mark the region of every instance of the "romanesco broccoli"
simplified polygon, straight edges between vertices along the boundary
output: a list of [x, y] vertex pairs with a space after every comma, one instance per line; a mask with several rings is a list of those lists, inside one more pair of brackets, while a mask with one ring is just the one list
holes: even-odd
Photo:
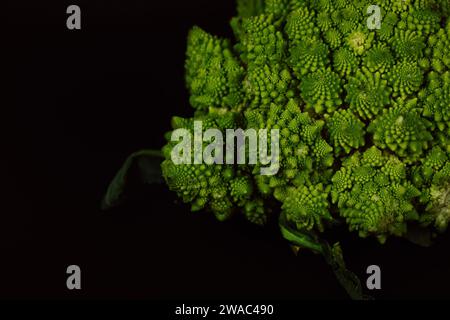
[[221, 221], [241, 213], [251, 222], [262, 225], [279, 216], [284, 237], [294, 243], [326, 254], [342, 268], [340, 250], [321, 245], [320, 234], [338, 223], [346, 224], [349, 231], [384, 242], [391, 236], [407, 236], [408, 226], [412, 223], [443, 233], [450, 221], [450, 5], [448, 0], [378, 0], [381, 10], [381, 24], [379, 30], [367, 27], [367, 8], [373, 3], [367, 0], [238, 0], [238, 15], [230, 21], [236, 41], [218, 38], [195, 26], [188, 35], [186, 67], [186, 81], [195, 113], [191, 119], [173, 118], [173, 129], [184, 128], [192, 132], [194, 120], [202, 120], [205, 127], [216, 128], [223, 132], [230, 128], [259, 129], [280, 129], [280, 168], [274, 176], [259, 175], [259, 164], [173, 164], [170, 155], [175, 143], [170, 141], [163, 149], [162, 174], [169, 188], [196, 211], [202, 209], [211, 210]]

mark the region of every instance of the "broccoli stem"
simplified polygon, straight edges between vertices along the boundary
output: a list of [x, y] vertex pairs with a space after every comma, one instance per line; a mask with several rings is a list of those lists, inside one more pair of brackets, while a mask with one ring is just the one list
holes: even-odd
[[363, 294], [361, 283], [357, 276], [346, 268], [340, 245], [337, 242], [334, 246], [330, 246], [328, 242], [309, 231], [305, 231], [301, 232], [297, 229], [292, 228], [286, 218], [285, 214], [281, 212], [279, 219], [279, 224], [282, 235], [285, 239], [298, 246], [312, 250], [313, 252], [321, 254], [325, 260], [331, 267], [338, 281], [348, 294], [353, 300], [369, 300], [372, 298]]

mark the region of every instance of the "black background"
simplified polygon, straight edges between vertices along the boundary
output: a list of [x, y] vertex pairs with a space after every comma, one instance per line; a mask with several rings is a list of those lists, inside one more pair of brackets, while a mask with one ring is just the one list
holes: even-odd
[[[184, 85], [183, 70], [187, 31], [196, 24], [214, 34], [232, 37], [228, 22], [235, 13], [233, 0], [150, 1], [48, 1], [8, 2], [5, 11], [8, 22], [5, 67], [8, 72], [6, 95], [13, 99], [2, 107], [2, 135], [5, 139], [2, 157], [2, 204], [0, 215], [0, 298], [53, 298], [224, 299], [301, 299], [305, 298], [348, 299], [321, 257], [305, 252], [297, 258], [272, 226], [262, 230], [237, 219], [221, 224], [208, 213], [189, 213], [189, 207], [178, 203], [172, 193], [160, 186], [142, 188], [124, 205], [109, 212], [100, 211], [100, 201], [111, 179], [129, 154], [143, 148], [159, 148], [164, 143], [163, 133], [168, 130], [171, 115], [185, 116], [192, 114]], [[406, 298], [450, 298], [450, 236], [445, 234], [432, 248], [419, 248], [400, 239], [391, 239], [383, 246], [370, 239], [362, 240], [351, 234], [342, 240], [348, 266], [365, 282], [367, 265], [378, 264], [382, 271], [382, 290], [369, 293], [379, 299]], [[72, 264], [80, 265], [82, 272], [82, 291], [71, 291], [66, 288], [66, 267]], [[66, 7], [71, 4], [80, 5], [82, 13], [82, 29], [78, 31], [66, 29]]]

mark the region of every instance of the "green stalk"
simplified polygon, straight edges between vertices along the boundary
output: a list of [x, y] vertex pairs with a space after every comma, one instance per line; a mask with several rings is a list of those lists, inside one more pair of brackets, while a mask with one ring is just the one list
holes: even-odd
[[346, 268], [341, 248], [338, 242], [331, 247], [325, 240], [319, 238], [315, 233], [307, 231], [300, 231], [292, 226], [287, 220], [285, 214], [281, 213], [279, 219], [279, 224], [282, 235], [285, 239], [298, 246], [312, 250], [313, 252], [321, 254], [332, 269], [337, 279], [342, 286], [353, 300], [369, 300], [371, 297], [364, 295], [360, 281], [357, 276]]

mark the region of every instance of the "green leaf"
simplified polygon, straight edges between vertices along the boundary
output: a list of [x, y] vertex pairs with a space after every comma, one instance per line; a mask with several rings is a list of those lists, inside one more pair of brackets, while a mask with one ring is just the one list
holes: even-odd
[[341, 248], [338, 242], [331, 247], [325, 240], [319, 238], [315, 233], [308, 231], [301, 231], [290, 225], [284, 213], [281, 213], [279, 219], [279, 224], [281, 232], [284, 238], [297, 246], [307, 248], [316, 253], [320, 253], [331, 267], [337, 279], [341, 285], [353, 300], [369, 300], [372, 298], [363, 294], [361, 283], [357, 276], [346, 268]]
[[300, 232], [296, 229], [291, 227], [286, 217], [285, 213], [281, 213], [279, 219], [279, 224], [281, 232], [284, 238], [294, 244], [298, 246], [303, 248], [307, 248], [313, 251], [313, 252], [323, 254], [323, 248], [318, 239], [316, 235], [311, 232], [306, 231]]
[[144, 184], [158, 184], [163, 182], [163, 179], [160, 165], [164, 158], [161, 152], [156, 150], [141, 150], [130, 155], [126, 160], [122, 167], [117, 173], [110, 184], [102, 201], [102, 210], [107, 210], [116, 206], [123, 202], [127, 195], [130, 188]]

